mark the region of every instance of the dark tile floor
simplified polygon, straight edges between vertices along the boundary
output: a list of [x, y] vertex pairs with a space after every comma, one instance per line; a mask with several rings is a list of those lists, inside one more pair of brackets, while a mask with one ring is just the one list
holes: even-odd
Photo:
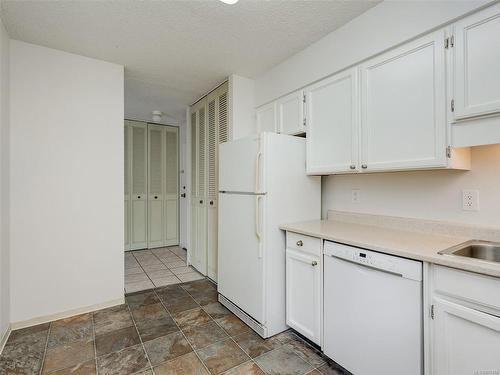
[[282, 374], [341, 375], [349, 374], [289, 330], [265, 341], [218, 302], [215, 286], [206, 279], [181, 284], [171, 285], [153, 290], [126, 295], [126, 304], [12, 332], [0, 359], [0, 375], [14, 374], [91, 375], [124, 375], [128, 374], [149, 375], [203, 375], [223, 373], [227, 375], [248, 374]]

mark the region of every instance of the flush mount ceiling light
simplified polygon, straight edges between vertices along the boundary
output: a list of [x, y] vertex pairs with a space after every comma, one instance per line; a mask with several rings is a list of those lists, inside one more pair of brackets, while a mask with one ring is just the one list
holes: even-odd
[[226, 4], [227, 4], [231, 5], [236, 3], [240, 0], [219, 0], [222, 2]]
[[158, 110], [154, 110], [153, 112], [152, 110], [152, 118], [154, 122], [160, 122], [162, 118], [163, 112], [162, 112]]

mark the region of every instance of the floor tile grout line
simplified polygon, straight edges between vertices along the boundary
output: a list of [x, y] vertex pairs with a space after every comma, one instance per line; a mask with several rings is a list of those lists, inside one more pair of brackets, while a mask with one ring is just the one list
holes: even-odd
[[149, 276], [148, 274], [141, 263], [140, 262], [135, 256], [134, 254], [134, 257], [143, 271], [154, 286], [155, 286], [154, 282], [152, 280]]
[[95, 361], [94, 359], [95, 365], [96, 375], [99, 375], [99, 371], [98, 367], [97, 356], [96, 339], [95, 328], [94, 314], [93, 312], [91, 313], [92, 329], [93, 341], [94, 351]]
[[[182, 331], [180, 327], [175, 320], [166, 307], [166, 306], [163, 301], [160, 297], [155, 291], [156, 296], [159, 298], [160, 302], [171, 318], [174, 322], [186, 341], [191, 348], [193, 352], [196, 356], [202, 365], [206, 370], [208, 374], [212, 374], [212, 373], [201, 358], [200, 357], [185, 335]], [[201, 306], [195, 299], [195, 304], [196, 302], [201, 309]], [[182, 286], [180, 286], [183, 290]]]
[[50, 336], [52, 326], [52, 322], [49, 322], [49, 327], [47, 332], [47, 336], [44, 350], [42, 358], [41, 365], [39, 372], [40, 375], [42, 375], [43, 369], [45, 363], [46, 353], [47, 355], [48, 344]]
[[[133, 324], [135, 328], [140, 341], [140, 343], [144, 352], [149, 365], [151, 372], [152, 370], [153, 375], [155, 374], [152, 363], [147, 352], [141, 335], [138, 329], [136, 322], [129, 305], [130, 304], [126, 303], [127, 308], [131, 317]], [[139, 374], [140, 371], [135, 372]], [[143, 371], [145, 370], [140, 370]]]

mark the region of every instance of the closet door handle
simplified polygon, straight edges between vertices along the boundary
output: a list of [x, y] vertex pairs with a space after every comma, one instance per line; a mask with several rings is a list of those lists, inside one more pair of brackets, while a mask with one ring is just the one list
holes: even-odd
[[140, 197], [142, 196], [137, 196], [138, 199], [142, 198]]
[[202, 204], [203, 204], [203, 200], [200, 200], [199, 203]]
[[211, 200], [209, 204], [212, 206], [213, 206], [214, 202], [212, 201]]
[[154, 199], [158, 199], [158, 196], [154, 196]]

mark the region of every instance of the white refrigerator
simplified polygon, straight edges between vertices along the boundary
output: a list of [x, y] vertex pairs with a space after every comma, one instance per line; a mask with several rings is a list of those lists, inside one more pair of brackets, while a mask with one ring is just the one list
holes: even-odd
[[304, 138], [272, 133], [262, 133], [255, 136], [221, 144], [219, 152], [219, 215], [218, 238], [218, 283], [219, 301], [244, 321], [263, 337], [269, 337], [287, 329], [285, 321], [285, 233], [278, 228], [282, 224], [306, 220], [319, 219], [321, 214], [321, 184], [320, 177], [306, 176], [305, 158], [306, 147]]

